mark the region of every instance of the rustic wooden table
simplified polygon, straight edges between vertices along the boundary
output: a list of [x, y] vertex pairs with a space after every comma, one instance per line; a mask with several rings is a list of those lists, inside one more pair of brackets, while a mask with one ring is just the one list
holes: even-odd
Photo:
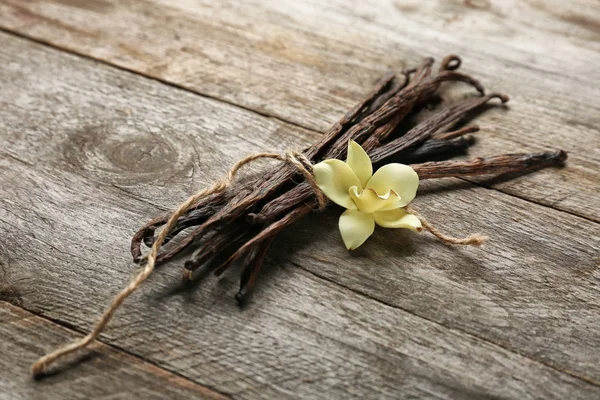
[[[334, 1], [0, 0], [0, 194], [0, 399], [145, 398], [369, 398], [430, 398], [600, 399], [600, 3], [590, 0]], [[249, 305], [241, 311], [232, 298], [238, 284], [236, 275], [202, 281], [194, 291], [177, 290], [181, 271], [178, 262], [159, 269], [119, 312], [99, 344], [53, 369], [54, 373], [37, 383], [28, 376], [29, 365], [38, 357], [86, 331], [136, 270], [128, 251], [130, 236], [144, 221], [176, 205], [196, 189], [219, 177], [236, 160], [253, 152], [299, 148], [311, 142], [367, 92], [382, 73], [416, 63], [427, 54], [440, 59], [451, 52], [463, 55], [465, 70], [481, 78], [486, 87], [511, 94], [510, 108], [494, 107], [479, 118], [482, 139], [470, 152], [475, 155], [562, 148], [570, 154], [566, 168], [545, 170], [508, 181], [466, 181], [450, 179], [424, 184], [416, 203], [435, 223], [454, 233], [485, 232], [493, 239], [483, 248], [447, 248], [427, 235], [383, 230], [352, 255], [343, 248], [336, 226], [339, 209], [306, 219], [280, 237]]]

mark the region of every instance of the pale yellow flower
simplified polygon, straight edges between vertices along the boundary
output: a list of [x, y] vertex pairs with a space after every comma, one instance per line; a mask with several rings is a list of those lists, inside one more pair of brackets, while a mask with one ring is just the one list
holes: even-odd
[[341, 216], [339, 220], [339, 227], [344, 243], [349, 250], [356, 249], [366, 241], [374, 231], [375, 224], [388, 228], [404, 228], [416, 231], [421, 228], [421, 222], [415, 215], [411, 214], [404, 209], [415, 197], [419, 182], [418, 174], [409, 166], [396, 163], [391, 163], [383, 166], [373, 173], [371, 160], [362, 147], [354, 141], [350, 141], [346, 162], [336, 159], [329, 159], [316, 164], [313, 168], [315, 179], [319, 187], [328, 198], [337, 204], [347, 209]]

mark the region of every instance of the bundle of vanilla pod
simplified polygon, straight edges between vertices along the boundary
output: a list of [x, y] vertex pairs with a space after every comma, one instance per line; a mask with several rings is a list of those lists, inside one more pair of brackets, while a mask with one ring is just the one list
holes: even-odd
[[[421, 179], [505, 174], [512, 172], [523, 172], [563, 163], [566, 158], [565, 151], [512, 154], [466, 160], [447, 160], [464, 152], [472, 142], [466, 135], [478, 131], [477, 126], [467, 126], [457, 129], [455, 125], [463, 123], [466, 115], [495, 98], [505, 104], [509, 97], [498, 93], [486, 94], [481, 84], [471, 76], [458, 72], [461, 62], [458, 56], [450, 55], [443, 60], [437, 74], [433, 72], [433, 58], [425, 58], [418, 68], [405, 71], [399, 78], [391, 73], [382, 78], [368, 97], [353, 108], [324, 135], [321, 140], [302, 152], [314, 164], [329, 158], [345, 159], [349, 139], [354, 140], [364, 148], [375, 165], [391, 161], [411, 165]], [[252, 289], [275, 236], [285, 228], [309, 213], [318, 209], [313, 189], [295, 167], [290, 165], [279, 165], [267, 171], [258, 178], [238, 185], [224, 192], [212, 195], [201, 200], [178, 220], [176, 227], [169, 233], [156, 262], [164, 263], [190, 247], [195, 249], [185, 264], [185, 277], [191, 278], [194, 271], [202, 267], [212, 269], [217, 275], [221, 274], [237, 261], [243, 264], [239, 291], [235, 297], [240, 303]], [[144, 262], [141, 245], [152, 246], [157, 232], [169, 219], [170, 213], [149, 221], [132, 238], [131, 251], [135, 262]], [[458, 82], [472, 86], [478, 93], [439, 110], [429, 111], [438, 101], [440, 84]], [[427, 110], [427, 117], [409, 127], [407, 122]]]

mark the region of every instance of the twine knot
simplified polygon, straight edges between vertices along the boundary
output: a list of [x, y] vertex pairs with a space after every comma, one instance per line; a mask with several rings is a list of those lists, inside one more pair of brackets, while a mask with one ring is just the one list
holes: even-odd
[[319, 187], [315, 179], [312, 169], [313, 169], [313, 165], [309, 159], [302, 153], [295, 151], [289, 151], [285, 153], [285, 161], [295, 166], [302, 174], [305, 178], [307, 182], [311, 185], [319, 206], [318, 209], [322, 210], [326, 207], [327, 199], [325, 195]]

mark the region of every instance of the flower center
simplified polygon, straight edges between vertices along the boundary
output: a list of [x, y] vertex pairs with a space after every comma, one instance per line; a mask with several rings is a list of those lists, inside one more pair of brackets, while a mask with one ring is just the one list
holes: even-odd
[[359, 211], [370, 214], [377, 211], [394, 209], [399, 207], [400, 197], [392, 190], [388, 191], [385, 195], [381, 196], [371, 188], [367, 188], [361, 191], [357, 186], [352, 186], [349, 190], [349, 194]]

